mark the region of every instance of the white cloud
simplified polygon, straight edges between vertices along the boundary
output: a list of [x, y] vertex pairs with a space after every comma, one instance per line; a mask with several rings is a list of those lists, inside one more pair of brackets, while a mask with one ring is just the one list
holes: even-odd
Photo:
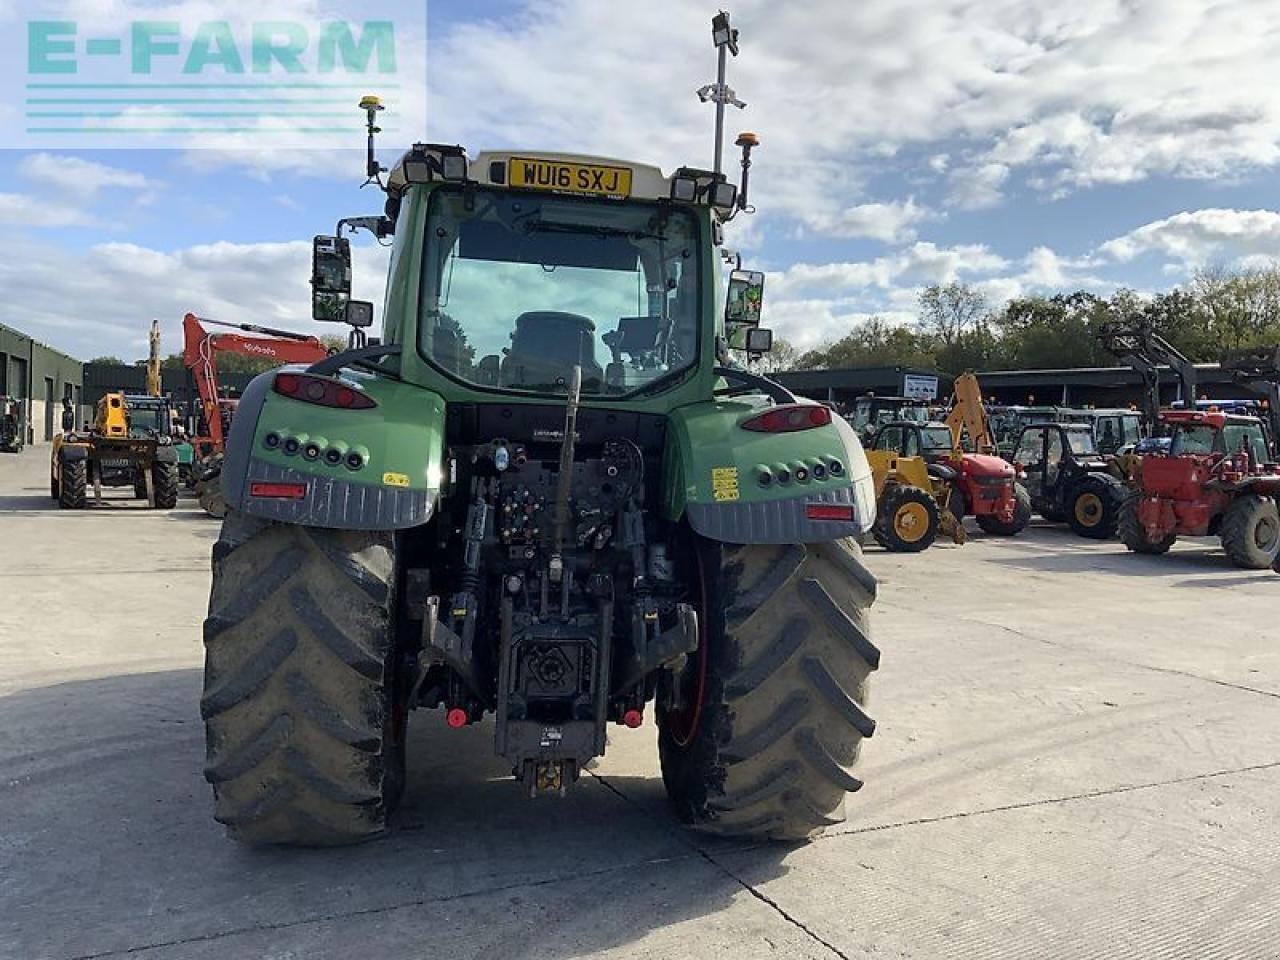
[[1216, 261], [1237, 262], [1253, 258], [1275, 258], [1280, 252], [1280, 212], [1268, 210], [1242, 210], [1212, 208], [1182, 213], [1146, 224], [1101, 245], [1100, 252], [1124, 264], [1152, 252], [1175, 260], [1186, 266], [1197, 266]]
[[956, 169], [950, 176], [951, 188], [947, 202], [963, 210], [980, 210], [998, 206], [1003, 198], [1002, 189], [1010, 174], [1010, 167], [1004, 163], [990, 162]]
[[24, 156], [18, 165], [18, 172], [25, 179], [83, 200], [91, 198], [104, 188], [123, 188], [145, 193], [153, 192], [159, 185], [138, 172], [110, 166], [76, 156], [39, 152]]
[[[254, 323], [313, 333], [343, 334], [343, 326], [310, 321], [310, 243], [303, 241], [284, 243], [211, 243], [165, 252], [130, 243], [105, 243], [79, 253], [30, 242], [20, 245], [21, 256], [0, 257], [0, 289], [21, 290], [23, 296], [0, 303], [0, 320], [82, 358], [115, 353], [128, 359], [145, 356], [147, 331], [151, 317], [160, 317], [166, 352], [181, 349], [180, 318], [188, 311], [217, 320]], [[355, 273], [353, 285], [358, 297], [374, 300], [379, 314], [389, 252], [383, 248], [360, 246], [353, 250]]]
[[[86, 212], [78, 207], [41, 199], [22, 194], [0, 193], [0, 224], [25, 227], [57, 227], [90, 225], [94, 221]], [[18, 285], [8, 289], [21, 289]]]
[[[1032, 169], [1050, 191], [1140, 179], [1157, 173], [1211, 179], [1280, 162], [1280, 10], [1271, 0], [1208, 4], [1185, 0], [1082, 0], [1068, 5], [1052, 0], [883, 0], [873, 6], [830, 0], [789, 6], [746, 0], [733, 9], [742, 33], [742, 57], [732, 62], [730, 79], [750, 108], [729, 118], [763, 134], [757, 169], [758, 196], [804, 221], [835, 199], [851, 206], [869, 172], [887, 168], [903, 146], [966, 143], [964, 163], [935, 152], [933, 170], [965, 168], [956, 190], [956, 202], [973, 209], [994, 205], [1013, 172]], [[634, 4], [624, 12], [579, 0], [527, 8], [503, 23], [462, 26], [443, 36], [433, 54], [450, 65], [433, 92], [433, 120], [468, 141], [489, 139], [591, 149], [674, 164], [706, 158], [711, 115], [688, 95], [713, 70], [703, 9], [669, 3]], [[631, 67], [624, 109], [599, 86], [620, 62]]]
[[939, 215], [923, 205], [916, 203], [914, 197], [908, 197], [905, 201], [875, 202], [852, 206], [832, 215], [819, 212], [808, 215], [805, 219], [809, 226], [823, 234], [840, 237], [863, 237], [893, 244], [912, 241], [916, 238], [915, 225], [929, 220], [938, 219]]

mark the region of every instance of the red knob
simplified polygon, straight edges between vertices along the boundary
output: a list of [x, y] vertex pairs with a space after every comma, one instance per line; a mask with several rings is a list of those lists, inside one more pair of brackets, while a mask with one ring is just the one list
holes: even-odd
[[629, 728], [635, 729], [640, 727], [643, 723], [644, 717], [642, 710], [630, 709], [625, 712], [623, 716], [623, 724]]
[[449, 727], [454, 729], [458, 729], [465, 726], [469, 723], [469, 717], [467, 713], [464, 709], [455, 707], [448, 710], [446, 716], [446, 722]]

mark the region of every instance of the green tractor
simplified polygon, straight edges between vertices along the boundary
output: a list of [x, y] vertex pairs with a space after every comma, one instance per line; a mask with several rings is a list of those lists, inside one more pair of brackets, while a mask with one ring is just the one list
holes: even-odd
[[[759, 326], [764, 275], [736, 269], [723, 277], [722, 223], [745, 210], [752, 135], [742, 135], [742, 188], [717, 172], [680, 167], [671, 177], [644, 163], [518, 150], [466, 155], [461, 147], [417, 143], [388, 173], [386, 216], [342, 221], [394, 239], [381, 338], [366, 340], [372, 307], [350, 298], [350, 247], [341, 235], [316, 238], [313, 277], [315, 316], [351, 322], [353, 349], [308, 366], [292, 366], [257, 377], [244, 392], [228, 443], [221, 482], [229, 511], [214, 549], [202, 708], [216, 818], [245, 842], [323, 845], [355, 842], [382, 833], [405, 787], [406, 713], [436, 707], [449, 730], [492, 719], [494, 748], [528, 794], [563, 793], [606, 747], [609, 725], [654, 725], [664, 785], [678, 817], [704, 831], [737, 836], [801, 839], [843, 818], [844, 796], [862, 785], [851, 770], [875, 724], [865, 711], [869, 677], [880, 661], [867, 621], [876, 586], [856, 544], [876, 519], [873, 477], [853, 428], [822, 405], [801, 400], [737, 362], [767, 350], [771, 336]], [[379, 105], [365, 100], [372, 129]], [[370, 145], [369, 174], [381, 174]]]

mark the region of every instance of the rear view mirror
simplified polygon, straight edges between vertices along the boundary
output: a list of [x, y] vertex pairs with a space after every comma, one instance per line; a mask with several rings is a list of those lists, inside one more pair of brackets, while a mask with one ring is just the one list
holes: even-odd
[[351, 255], [349, 241], [341, 237], [329, 236], [318, 236], [313, 239], [312, 273], [311, 282], [313, 293], [313, 318], [318, 321], [329, 322], [343, 322], [347, 320], [347, 306], [351, 291]]
[[374, 310], [372, 302], [350, 300], [346, 302], [344, 322], [355, 328], [367, 328], [373, 325], [374, 319], [373, 314]]
[[748, 330], [746, 340], [746, 350], [751, 355], [758, 355], [770, 352], [772, 348], [773, 333], [771, 329], [757, 327]]
[[740, 324], [754, 326], [760, 323], [763, 299], [764, 273], [756, 271], [732, 270], [730, 277], [725, 312], [725, 324]]

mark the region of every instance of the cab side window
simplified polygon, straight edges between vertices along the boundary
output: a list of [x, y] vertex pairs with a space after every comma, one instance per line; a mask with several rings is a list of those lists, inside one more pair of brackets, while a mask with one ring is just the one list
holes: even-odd
[[1057, 431], [1053, 431], [1048, 436], [1048, 441], [1045, 448], [1044, 464], [1046, 479], [1050, 481], [1056, 478], [1064, 453], [1062, 435]]
[[1039, 430], [1027, 430], [1022, 433], [1017, 449], [1014, 454], [1015, 461], [1026, 466], [1040, 466], [1043, 462], [1043, 450], [1044, 432]]
[[892, 451], [897, 452], [901, 450], [903, 440], [902, 435], [902, 429], [899, 427], [889, 427], [881, 430], [874, 444], [874, 448], [879, 450]]
[[921, 455], [920, 441], [918, 431], [910, 429], [906, 429], [902, 431], [903, 439], [901, 449], [903, 456], [916, 457]]

